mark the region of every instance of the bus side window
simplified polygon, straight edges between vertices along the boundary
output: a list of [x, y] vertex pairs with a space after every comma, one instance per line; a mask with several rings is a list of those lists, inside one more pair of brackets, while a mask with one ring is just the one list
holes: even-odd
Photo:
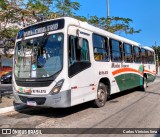
[[124, 61], [128, 63], [129, 63], [133, 62], [132, 51], [132, 45], [124, 43]]
[[121, 42], [120, 42], [116, 40], [111, 39], [110, 41], [110, 45], [111, 59], [113, 62], [121, 62], [122, 60], [122, 51]]
[[93, 40], [93, 44], [94, 58], [96, 61], [105, 61], [103, 62], [109, 61], [108, 51], [107, 46], [107, 38], [104, 37], [97, 34], [93, 34], [93, 38], [92, 36]]
[[148, 55], [147, 62], [150, 64], [154, 64], [154, 52], [150, 51], [148, 51]]
[[147, 51], [145, 49], [141, 48], [141, 51], [142, 63], [147, 64]]
[[134, 49], [134, 62], [136, 63], [140, 63], [141, 62], [140, 49], [139, 47], [134, 46], [133, 51]]

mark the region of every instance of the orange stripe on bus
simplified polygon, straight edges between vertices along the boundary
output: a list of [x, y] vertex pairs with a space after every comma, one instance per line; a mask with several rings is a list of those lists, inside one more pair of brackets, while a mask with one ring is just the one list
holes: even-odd
[[130, 71], [131, 72], [135, 72], [140, 74], [141, 75], [143, 74], [138, 71], [134, 69], [130, 68], [121, 68], [123, 69], [119, 69], [117, 70], [112, 72], [113, 76], [114, 75], [121, 73]]
[[144, 70], [144, 72], [147, 72], [153, 74], [151, 75], [155, 75], [156, 74], [148, 70]]

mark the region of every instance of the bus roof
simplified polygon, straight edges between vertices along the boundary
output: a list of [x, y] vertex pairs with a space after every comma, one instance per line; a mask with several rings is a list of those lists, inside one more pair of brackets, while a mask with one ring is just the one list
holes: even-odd
[[147, 46], [143, 46], [142, 48], [147, 50], [155, 52], [154, 51], [154, 49]]
[[128, 39], [117, 35], [107, 31], [94, 26], [87, 23], [88, 22], [83, 22], [73, 18], [69, 17], [64, 17], [65, 20], [68, 25], [74, 24], [79, 26], [89, 31], [93, 31], [91, 32], [95, 33], [108, 37], [124, 42], [128, 43], [129, 44], [135, 45], [136, 46], [140, 46], [140, 43], [138, 43], [134, 41]]
[[65, 20], [65, 24], [69, 26], [70, 25], [75, 25], [85, 29], [89, 31], [93, 31], [91, 32], [96, 33], [104, 36], [109, 37], [113, 39], [115, 39], [121, 41], [125, 43], [131, 44], [135, 46], [141, 47], [151, 51], [155, 51], [151, 48], [146, 46], [142, 47], [144, 46], [141, 46], [141, 44], [136, 42], [123, 37], [117, 35], [107, 31], [94, 26], [89, 24], [86, 22], [81, 21], [70, 17], [63, 17], [59, 18], [47, 20], [33, 24], [23, 28], [24, 29], [29, 27], [33, 25], [36, 25], [42, 23], [48, 22], [54, 20], [60, 19], [64, 19]]
[[69, 17], [63, 17], [59, 18], [53, 19], [42, 21], [43, 22], [38, 22], [28, 26], [21, 29], [22, 30], [26, 28], [30, 27], [34, 25], [37, 25], [43, 23], [53, 21], [51, 20], [63, 19], [65, 20], [65, 24], [68, 25], [76, 25], [81, 27], [85, 29], [101, 35], [115, 39], [120, 41], [125, 42], [129, 44], [132, 44], [136, 46], [140, 46], [140, 44], [136, 42], [123, 37], [117, 35], [109, 32], [105, 30], [99, 28], [89, 24], [87, 22], [83, 22], [79, 20]]

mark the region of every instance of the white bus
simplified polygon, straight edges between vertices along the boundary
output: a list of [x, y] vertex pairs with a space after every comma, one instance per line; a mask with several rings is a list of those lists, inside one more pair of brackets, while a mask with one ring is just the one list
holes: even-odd
[[15, 46], [13, 74], [13, 88], [14, 98], [16, 103], [22, 103], [33, 106], [41, 106], [59, 108], [64, 107], [68, 107], [90, 101], [93, 101], [96, 107], [100, 107], [104, 106], [108, 97], [112, 94], [136, 87], [141, 87], [144, 91], [147, 87], [147, 83], [154, 81], [156, 74], [155, 55], [154, 50], [148, 47], [141, 47], [140, 44], [130, 40], [108, 32], [88, 24], [72, 18], [64, 17], [35, 24], [22, 29], [18, 33]]

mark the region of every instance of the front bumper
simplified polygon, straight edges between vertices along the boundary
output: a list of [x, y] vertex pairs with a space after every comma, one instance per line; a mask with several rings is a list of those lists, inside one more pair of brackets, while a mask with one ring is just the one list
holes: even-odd
[[48, 107], [59, 108], [63, 108], [70, 107], [71, 105], [71, 90], [66, 90], [54, 95], [42, 95], [44, 96], [40, 95], [32, 95], [18, 94], [17, 92], [13, 92], [15, 102], [18, 103], [28, 104], [27, 103], [27, 101], [32, 101], [36, 102], [37, 105], [36, 106]]

